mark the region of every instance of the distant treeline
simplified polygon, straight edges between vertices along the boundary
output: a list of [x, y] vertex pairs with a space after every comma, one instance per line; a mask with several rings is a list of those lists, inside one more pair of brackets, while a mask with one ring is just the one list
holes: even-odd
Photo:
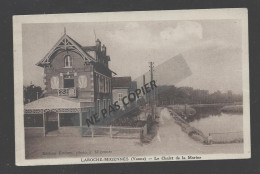
[[226, 103], [241, 103], [243, 99], [243, 98], [242, 94], [235, 94], [230, 90], [225, 93], [218, 91], [211, 93], [210, 94], [208, 90], [194, 89], [191, 87], [179, 87], [179, 88], [172, 85], [173, 86], [158, 86], [157, 96], [158, 102], [159, 105], [180, 104], [205, 104]]

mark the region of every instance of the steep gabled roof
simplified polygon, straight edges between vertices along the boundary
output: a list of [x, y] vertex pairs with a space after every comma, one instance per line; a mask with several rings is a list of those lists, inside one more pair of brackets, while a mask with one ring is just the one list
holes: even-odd
[[127, 77], [113, 77], [112, 80], [112, 88], [130, 88], [131, 86], [131, 77], [129, 76], [125, 76]]
[[45, 56], [45, 57], [36, 64], [38, 66], [44, 67], [43, 66], [48, 64], [51, 62], [52, 56], [53, 55], [57, 54], [60, 52], [68, 50], [72, 50], [76, 52], [81, 55], [82, 58], [84, 62], [86, 61], [88, 62], [95, 61], [95, 58], [94, 58], [88, 54], [88, 53], [84, 51], [82, 46], [65, 33], [52, 48]]

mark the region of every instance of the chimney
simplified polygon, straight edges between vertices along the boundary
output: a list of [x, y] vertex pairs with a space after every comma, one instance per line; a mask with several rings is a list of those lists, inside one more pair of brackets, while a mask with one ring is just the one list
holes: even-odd
[[106, 46], [103, 44], [101, 51], [105, 54], [103, 55], [106, 55]]
[[101, 42], [98, 38], [96, 41], [96, 45], [99, 51], [101, 50]]

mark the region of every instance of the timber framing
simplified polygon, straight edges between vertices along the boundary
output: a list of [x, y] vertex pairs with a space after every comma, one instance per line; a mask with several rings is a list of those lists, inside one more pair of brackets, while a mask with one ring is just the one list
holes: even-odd
[[82, 46], [75, 41], [65, 33], [59, 40], [45, 56], [45, 57], [36, 64], [38, 66], [45, 67], [43, 66], [48, 66], [51, 62], [53, 57], [54, 57], [58, 54], [65, 51], [72, 51], [80, 55], [82, 58], [84, 62], [91, 62], [96, 61], [95, 58], [94, 58], [84, 51], [83, 52]]

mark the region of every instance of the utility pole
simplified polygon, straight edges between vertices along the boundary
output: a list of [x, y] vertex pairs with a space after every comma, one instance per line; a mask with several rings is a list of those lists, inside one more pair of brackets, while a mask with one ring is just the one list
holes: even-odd
[[[149, 98], [150, 98], [150, 104], [152, 112], [152, 118], [155, 119], [155, 111], [154, 113], [155, 109], [154, 105], [155, 101], [154, 103], [155, 98], [154, 91], [155, 93], [155, 89], [151, 91], [153, 92], [152, 93]], [[155, 68], [153, 66], [154, 62], [149, 62], [150, 66], [148, 67], [150, 67], [150, 71], [151, 81], [153, 80], [153, 70], [154, 72], [153, 68]]]
[[145, 84], [145, 75], [143, 75], [143, 87]]
[[[143, 75], [143, 86], [145, 86], [145, 75]], [[146, 96], [145, 94], [144, 98], [147, 103], [148, 98], [147, 94]]]
[[[154, 76], [153, 78], [154, 74], [153, 75], [154, 70], [154, 62], [149, 62], [150, 66], [148, 67], [150, 67], [150, 71], [151, 81], [154, 80]], [[154, 90], [153, 88], [152, 95], [152, 99], [154, 102], [155, 105], [156, 103], [156, 94], [157, 88], [155, 88]]]
[[153, 66], [154, 62], [149, 62], [150, 66], [148, 67], [150, 67], [151, 81], [153, 80]]

